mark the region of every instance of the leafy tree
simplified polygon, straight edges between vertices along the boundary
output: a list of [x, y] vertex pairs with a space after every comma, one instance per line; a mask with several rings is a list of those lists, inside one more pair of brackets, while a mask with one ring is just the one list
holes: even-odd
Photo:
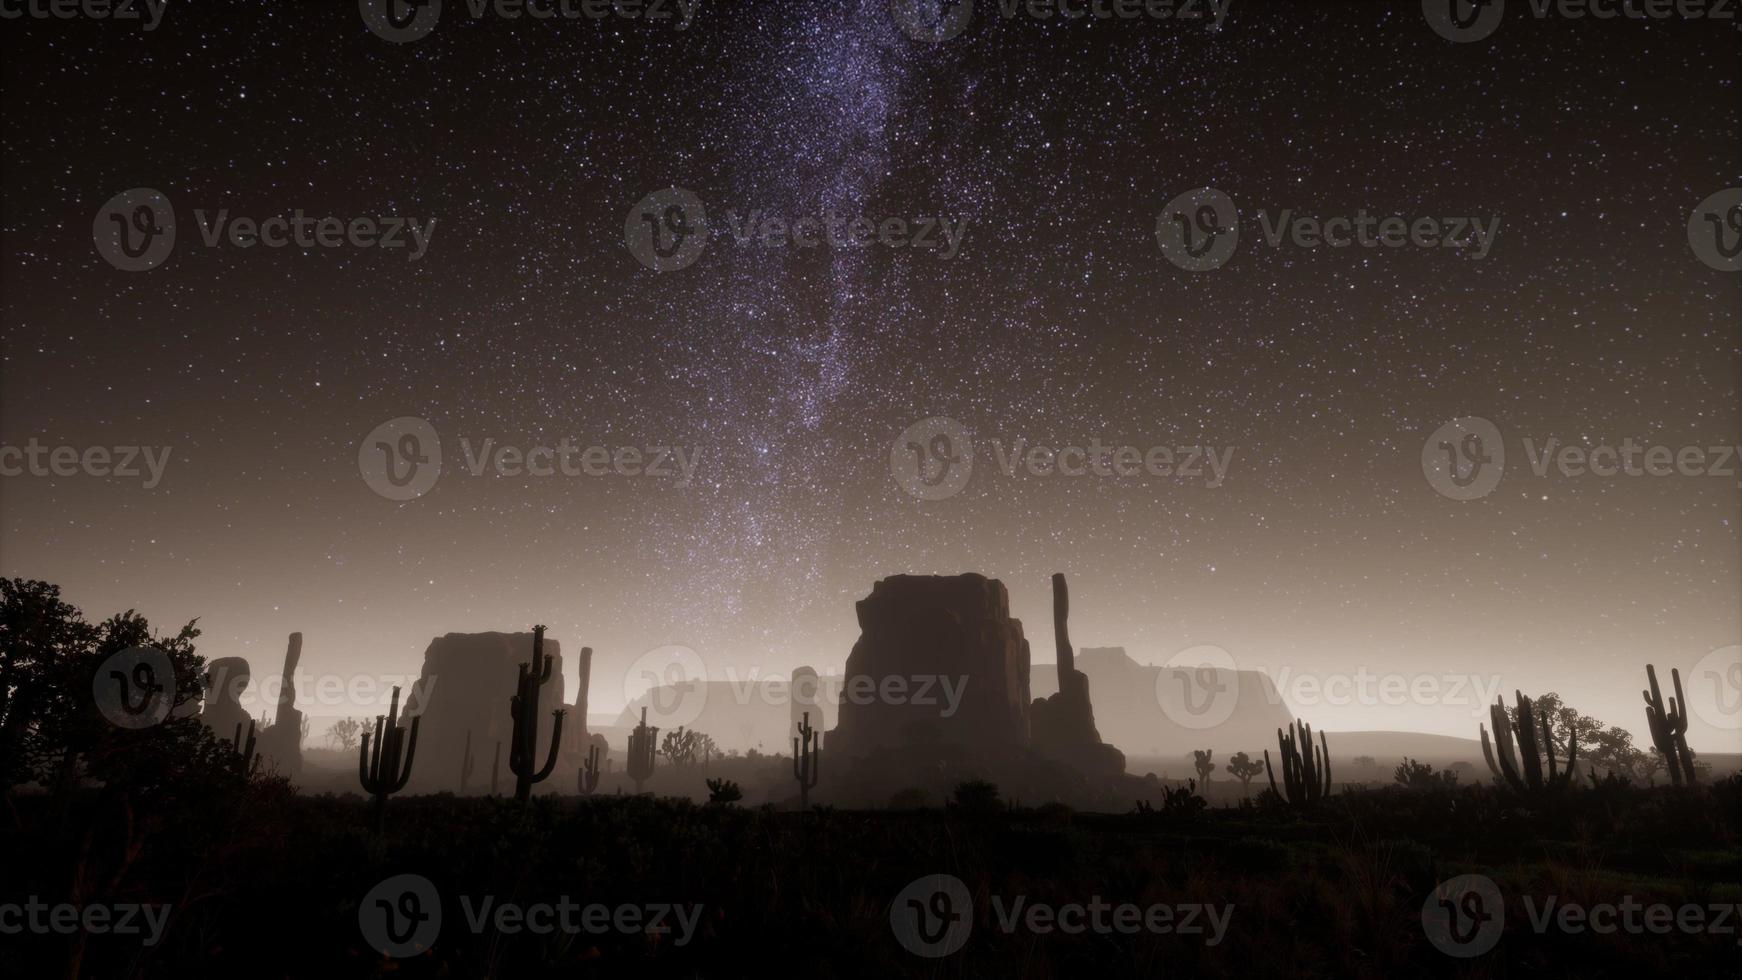
[[[199, 631], [192, 621], [170, 636], [155, 635], [145, 618], [130, 610], [96, 625], [87, 623], [78, 609], [60, 600], [58, 587], [44, 582], [0, 578], [0, 670], [4, 701], [0, 705], [0, 790], [26, 781], [50, 786], [64, 800], [79, 784], [98, 784], [110, 793], [145, 797], [175, 790], [194, 795], [231, 775], [228, 739], [215, 739], [196, 716], [203, 690], [204, 660], [194, 652]], [[150, 645], [165, 655], [173, 672], [168, 718], [142, 729], [122, 729], [102, 715], [93, 693], [109, 658], [122, 650]]]
[[1211, 777], [1216, 768], [1212, 758], [1214, 750], [1194, 750], [1193, 754], [1194, 760], [1194, 766], [1202, 782], [1207, 785], [1211, 781]]
[[1354, 758], [1353, 763], [1354, 767], [1359, 770], [1370, 770], [1378, 768], [1378, 763], [1375, 757], [1368, 755], [1361, 755]]
[[355, 748], [363, 728], [362, 724], [358, 719], [346, 718], [335, 722], [327, 729], [326, 734], [327, 741], [342, 750], [349, 751]]
[[1458, 781], [1458, 774], [1450, 769], [1436, 773], [1431, 765], [1406, 758], [1394, 769], [1394, 781], [1408, 789], [1429, 791], [1454, 789]]
[[1249, 784], [1252, 778], [1264, 771], [1264, 765], [1262, 761], [1254, 760], [1244, 752], [1239, 752], [1234, 755], [1226, 766], [1226, 770], [1239, 780], [1244, 794], [1249, 794]]
[[680, 726], [667, 732], [661, 743], [660, 753], [666, 757], [674, 768], [684, 768], [694, 765], [700, 760], [708, 760], [718, 755], [717, 745], [711, 737], [698, 731]]
[[989, 780], [973, 779], [959, 783], [953, 790], [950, 807], [969, 813], [986, 814], [1002, 810], [999, 788]]

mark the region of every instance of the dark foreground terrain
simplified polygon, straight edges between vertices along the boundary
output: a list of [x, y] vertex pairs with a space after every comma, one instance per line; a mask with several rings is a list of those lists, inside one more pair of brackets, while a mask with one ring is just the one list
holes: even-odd
[[[1735, 977], [1742, 965], [1734, 908], [1742, 895], [1742, 779], [1696, 789], [1585, 787], [1530, 803], [1486, 786], [1440, 791], [1349, 789], [1305, 813], [1268, 801], [1206, 810], [1186, 799], [1127, 814], [1082, 814], [1060, 806], [1014, 809], [982, 792], [935, 809], [801, 812], [629, 796], [510, 799], [440, 795], [391, 799], [382, 836], [372, 837], [369, 800], [298, 794], [269, 779], [157, 804], [109, 794], [14, 796], [6, 821], [0, 903], [14, 903], [0, 971], [15, 976], [163, 977], [201, 975], [272, 977], [882, 976]], [[1453, 901], [1466, 916], [1450, 948], [1468, 954], [1500, 923], [1491, 951], [1467, 957], [1437, 948], [1423, 922], [1439, 882], [1472, 873], [1494, 881], [1503, 910]], [[79, 928], [61, 904], [104, 908], [108, 928]], [[130, 907], [135, 931], [117, 935]]]

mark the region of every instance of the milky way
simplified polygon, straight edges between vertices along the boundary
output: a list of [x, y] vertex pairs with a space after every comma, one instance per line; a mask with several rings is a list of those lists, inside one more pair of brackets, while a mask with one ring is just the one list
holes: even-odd
[[[1225, 24], [1006, 20], [984, 3], [972, 29], [939, 45], [914, 41], [875, 1], [705, 4], [688, 30], [634, 23], [471, 22], [450, 10], [429, 38], [394, 46], [368, 33], [349, 4], [172, 11], [149, 36], [89, 23], [21, 23], [8, 32], [4, 299], [3, 440], [175, 446], [163, 486], [8, 477], [0, 501], [0, 569], [57, 581], [94, 614], [136, 606], [158, 621], [203, 617], [205, 653], [271, 656], [288, 630], [305, 631], [312, 670], [403, 670], [435, 633], [548, 624], [564, 643], [596, 646], [597, 692], [643, 650], [676, 642], [739, 672], [839, 666], [857, 631], [851, 604], [886, 574], [975, 570], [1004, 580], [1032, 632], [1046, 622], [1047, 575], [1070, 572], [1080, 644], [1123, 645], [1147, 662], [1211, 642], [1247, 665], [1320, 672], [1457, 663], [1624, 718], [1645, 651], [1685, 664], [1741, 635], [1736, 489], [1719, 481], [1513, 479], [1479, 506], [1453, 506], [1422, 477], [1422, 440], [1453, 417], [1482, 415], [1516, 437], [1707, 444], [1737, 441], [1737, 284], [1688, 253], [1688, 211], [1738, 174], [1734, 33], [1708, 24], [1565, 24], [1514, 18], [1487, 44], [1448, 44], [1408, 5], [1237, 4]], [[1417, 249], [1271, 249], [1252, 217], [1238, 254], [1216, 273], [1187, 274], [1161, 256], [1155, 228], [1167, 201], [1206, 185], [1225, 191], [1246, 213], [1499, 215], [1493, 254]], [[428, 255], [201, 247], [194, 208], [245, 214], [412, 214], [439, 219]], [[460, 445], [556, 442], [699, 448], [696, 481], [471, 477]], [[1233, 447], [1228, 480], [1050, 478], [1000, 472], [997, 451], [1013, 442]], [[763, 247], [731, 232], [751, 215], [965, 220], [958, 254], [883, 246]], [[185, 233], [163, 269], [119, 274], [92, 251], [92, 215], [115, 193], [144, 185], [175, 201]], [[355, 462], [362, 436], [397, 415], [427, 419], [450, 461], [432, 492], [403, 504], [370, 493]], [[706, 201], [713, 238], [692, 267], [652, 273], [624, 245], [625, 216], [647, 194], [676, 185]], [[916, 500], [890, 475], [890, 446], [908, 426], [940, 415], [974, 433], [974, 476], [949, 500]], [[1426, 717], [1327, 715], [1335, 727], [1470, 728], [1457, 712]]]

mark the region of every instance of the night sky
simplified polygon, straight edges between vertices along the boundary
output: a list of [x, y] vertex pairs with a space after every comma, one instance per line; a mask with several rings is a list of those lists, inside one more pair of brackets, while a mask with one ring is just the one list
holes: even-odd
[[[307, 672], [413, 673], [431, 636], [547, 624], [566, 649], [594, 646], [594, 712], [621, 707], [623, 671], [647, 649], [692, 647], [717, 677], [840, 667], [858, 631], [851, 604], [887, 574], [978, 571], [1006, 582], [1040, 660], [1050, 660], [1048, 574], [1068, 573], [1079, 646], [1121, 645], [1145, 663], [1206, 643], [1271, 673], [1484, 674], [1642, 732], [1644, 663], [1684, 668], [1742, 637], [1739, 477], [1536, 477], [1520, 442], [1736, 446], [1742, 278], [1704, 265], [1688, 245], [1688, 217], [1708, 195], [1741, 185], [1737, 37], [1733, 24], [1536, 20], [1516, 9], [1487, 41], [1452, 44], [1430, 29], [1416, 3], [1236, 3], [1220, 30], [1174, 21], [1008, 21], [984, 11], [962, 36], [933, 45], [904, 35], [881, 0], [702, 2], [691, 24], [472, 20], [454, 0], [427, 38], [394, 45], [370, 32], [353, 3], [174, 3], [155, 32], [104, 21], [5, 22], [4, 252], [0, 266], [0, 444], [171, 447], [163, 480], [18, 475], [0, 479], [0, 574], [54, 580], [92, 617], [136, 607], [164, 629], [198, 616], [205, 656], [241, 655], [274, 672], [288, 631], [304, 631]], [[1492, 250], [1269, 247], [1256, 214], [1499, 218]], [[1226, 478], [1005, 476], [991, 443], [1234, 447]], [[194, 215], [220, 211], [257, 220], [283, 215], [435, 218], [426, 249], [206, 247]], [[765, 247], [733, 240], [730, 219], [753, 212], [966, 220], [960, 249]], [[470, 476], [460, 444], [557, 445], [691, 448], [695, 478]], [[1465, 415], [1491, 420], [1508, 440], [1505, 479], [1481, 500], [1448, 500], [1423, 476], [1423, 440]], [[359, 444], [379, 424], [411, 415], [439, 432], [445, 468], [430, 492], [406, 502], [384, 499], [358, 473]], [[1222, 269], [1188, 273], [1163, 256], [1155, 231], [1166, 203], [1206, 186], [1239, 204], [1241, 245]], [[126, 273], [103, 261], [91, 230], [107, 200], [142, 186], [174, 203], [178, 243], [161, 267]], [[637, 201], [675, 185], [705, 201], [713, 238], [688, 268], [652, 272], [624, 244]], [[973, 476], [948, 499], [917, 500], [891, 475], [891, 444], [916, 421], [956, 419], [974, 438]], [[1301, 712], [1332, 730], [1408, 729], [1474, 736], [1479, 705], [1317, 707]], [[1735, 751], [1737, 736], [1694, 726], [1694, 748]]]

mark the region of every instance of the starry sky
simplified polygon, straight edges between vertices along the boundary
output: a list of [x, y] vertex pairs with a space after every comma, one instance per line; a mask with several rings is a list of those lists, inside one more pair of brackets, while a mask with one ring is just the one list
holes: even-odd
[[[342, 675], [412, 673], [432, 635], [548, 625], [566, 649], [594, 646], [594, 712], [624, 704], [623, 674], [648, 649], [689, 646], [717, 679], [840, 666], [857, 634], [852, 604], [887, 574], [977, 571], [1005, 581], [1041, 660], [1050, 660], [1048, 574], [1070, 575], [1076, 643], [1123, 646], [1144, 663], [1213, 643], [1241, 666], [1317, 676], [1366, 672], [1490, 677], [1638, 729], [1644, 663], [1687, 667], [1742, 636], [1737, 480], [1535, 476], [1517, 460], [1493, 495], [1462, 503], [1437, 494], [1421, 472], [1422, 441], [1449, 419], [1479, 415], [1516, 440], [1716, 446], [1738, 444], [1742, 278], [1705, 267], [1688, 248], [1687, 215], [1706, 196], [1741, 183], [1735, 29], [1707, 23], [1574, 23], [1511, 17], [1489, 41], [1454, 45], [1429, 30], [1415, 4], [1236, 2], [1224, 25], [981, 18], [962, 36], [934, 45], [904, 35], [881, 0], [703, 1], [688, 30], [644, 23], [470, 20], [456, 2], [424, 39], [388, 44], [348, 4], [178, 3], [154, 32], [102, 21], [5, 23], [4, 235], [0, 267], [0, 444], [172, 447], [163, 481], [18, 475], [0, 479], [0, 573], [52, 580], [93, 617], [136, 607], [162, 627], [199, 617], [203, 652], [276, 670], [286, 632], [305, 633], [304, 670]], [[1270, 248], [1250, 213], [1354, 214], [1499, 217], [1493, 250]], [[428, 250], [205, 247], [193, 212], [436, 218]], [[755, 247], [725, 233], [729, 214], [953, 216], [969, 228], [953, 258], [916, 249]], [[472, 444], [694, 447], [696, 479], [475, 477], [463, 471], [460, 438]], [[1227, 479], [1006, 477], [990, 444], [1235, 447]], [[692, 267], [654, 273], [625, 247], [625, 218], [639, 199], [673, 185], [697, 194], [719, 230]], [[1223, 269], [1191, 274], [1161, 255], [1156, 217], [1176, 195], [1209, 185], [1240, 203], [1243, 243]], [[92, 245], [92, 218], [118, 192], [158, 189], [177, 207], [178, 246], [163, 266], [135, 274], [111, 268]], [[384, 500], [359, 475], [358, 445], [375, 426], [403, 415], [424, 419], [442, 436], [443, 476], [417, 500]], [[941, 415], [974, 433], [975, 472], [956, 496], [917, 500], [891, 476], [890, 445], [914, 422]], [[1473, 736], [1479, 705], [1318, 705], [1301, 711], [1330, 730], [1405, 729]], [[1737, 734], [1694, 730], [1695, 749], [1736, 751]]]

